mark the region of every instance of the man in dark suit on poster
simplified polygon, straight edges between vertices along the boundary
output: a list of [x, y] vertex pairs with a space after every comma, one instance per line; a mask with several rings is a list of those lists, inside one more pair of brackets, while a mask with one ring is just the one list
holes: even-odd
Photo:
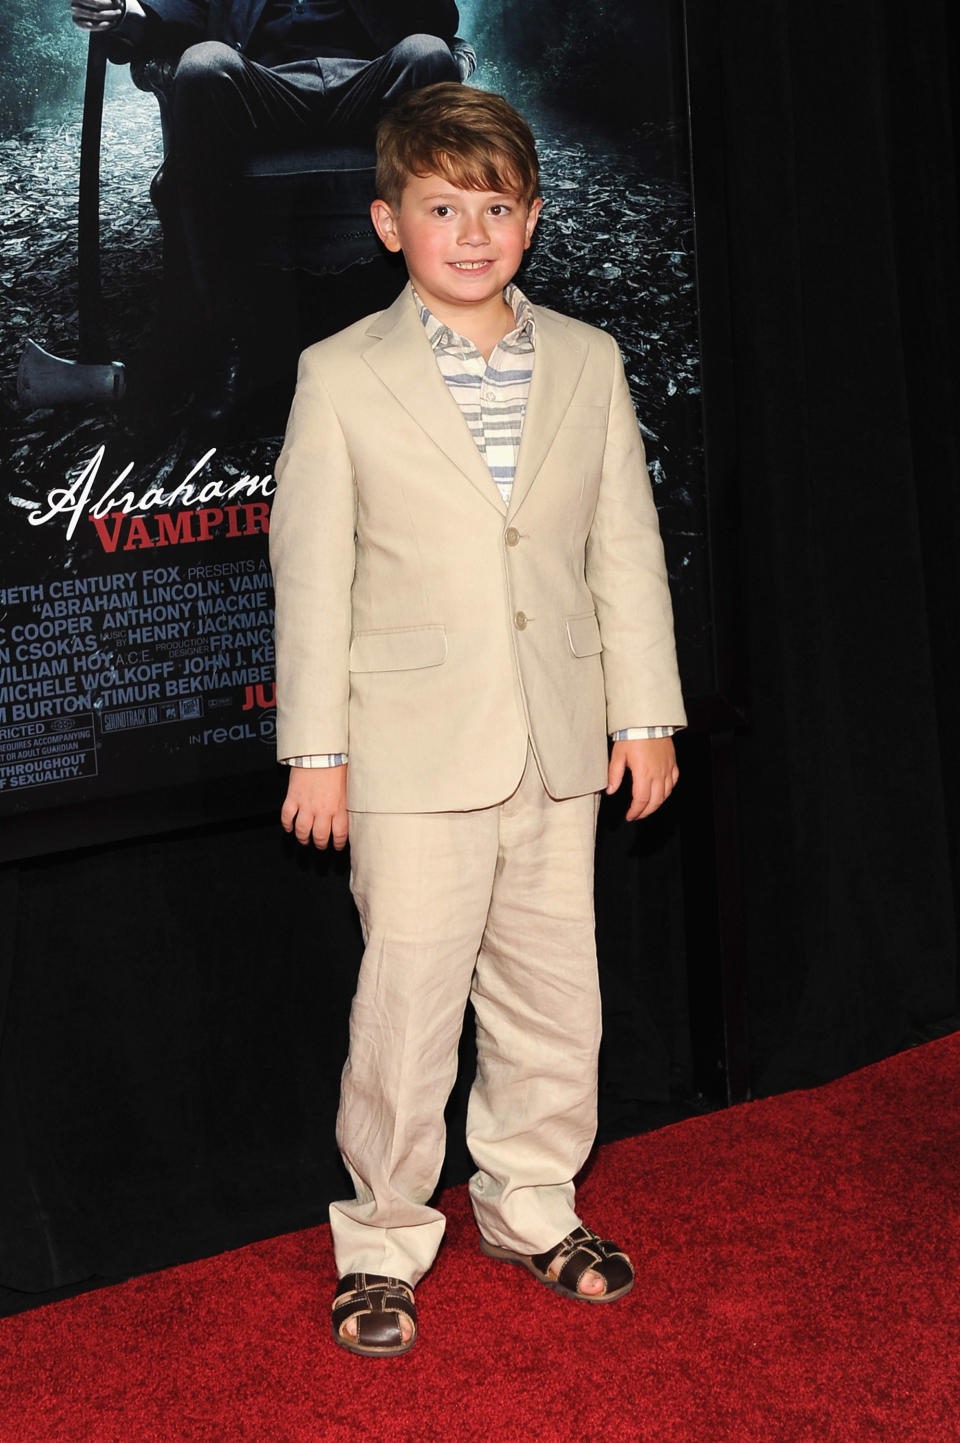
[[371, 143], [378, 116], [399, 94], [437, 81], [466, 78], [475, 62], [471, 50], [455, 39], [459, 16], [455, 0], [148, 0], [71, 0], [71, 14], [80, 29], [107, 35], [110, 58], [117, 63], [156, 58], [177, 58], [170, 97], [171, 134], [164, 179], [175, 200], [200, 334], [206, 338], [204, 410], [215, 420], [238, 401], [238, 350], [234, 335], [238, 296], [237, 241], [230, 225], [229, 189], [252, 148], [295, 145], [298, 141], [327, 135], [333, 143]]

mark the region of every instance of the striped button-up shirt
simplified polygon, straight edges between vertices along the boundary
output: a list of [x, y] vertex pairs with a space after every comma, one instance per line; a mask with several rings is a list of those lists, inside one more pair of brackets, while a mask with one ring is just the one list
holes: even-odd
[[[438, 366], [499, 491], [505, 505], [509, 505], [535, 361], [535, 318], [530, 303], [516, 285], [507, 285], [503, 297], [513, 310], [516, 326], [498, 342], [487, 360], [472, 342], [459, 335], [429, 311], [414, 290], [414, 300]], [[613, 733], [613, 740], [646, 739], [671, 736], [676, 728], [670, 726], [631, 727]], [[348, 755], [339, 753], [289, 758], [287, 764], [308, 767], [343, 765]]]
[[505, 505], [509, 505], [534, 365], [535, 319], [529, 302], [515, 285], [507, 285], [503, 297], [514, 312], [516, 326], [498, 342], [487, 361], [472, 342], [457, 334], [434, 316], [416, 296], [420, 317], [441, 373], [496, 484]]

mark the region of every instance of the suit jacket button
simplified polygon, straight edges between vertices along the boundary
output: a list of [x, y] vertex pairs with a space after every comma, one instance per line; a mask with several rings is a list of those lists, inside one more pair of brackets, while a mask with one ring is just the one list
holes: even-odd
[[526, 615], [522, 610], [515, 613], [514, 621], [516, 629], [523, 630], [527, 625], [528, 619]]
[[517, 545], [521, 536], [515, 527], [511, 526], [505, 531], [505, 541], [508, 546], [513, 547]]

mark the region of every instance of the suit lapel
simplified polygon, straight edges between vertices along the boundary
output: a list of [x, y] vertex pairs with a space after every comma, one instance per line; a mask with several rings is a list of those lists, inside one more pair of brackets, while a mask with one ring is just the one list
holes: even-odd
[[408, 285], [392, 306], [373, 320], [367, 329], [367, 334], [378, 339], [365, 354], [365, 361], [428, 436], [491, 505], [503, 514], [505, 508], [487, 466], [479, 452], [459, 408], [438, 368]]
[[587, 347], [564, 318], [535, 306], [536, 335], [534, 367], [509, 511], [512, 516], [522, 503], [542, 466], [572, 399], [586, 359]]

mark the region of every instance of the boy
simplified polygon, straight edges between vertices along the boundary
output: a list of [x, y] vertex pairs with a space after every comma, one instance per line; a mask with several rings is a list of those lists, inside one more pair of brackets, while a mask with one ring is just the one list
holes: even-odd
[[[333, 1304], [334, 1339], [350, 1351], [383, 1357], [407, 1351], [417, 1335], [413, 1288], [434, 1261], [445, 1222], [428, 1204], [444, 1154], [443, 1108], [456, 1073], [458, 1038], [468, 997], [476, 1008], [478, 1068], [468, 1107], [467, 1140], [477, 1168], [469, 1188], [485, 1254], [520, 1265], [565, 1297], [612, 1302], [633, 1286], [630, 1259], [584, 1227], [575, 1213], [573, 1180], [594, 1141], [600, 1016], [594, 936], [592, 871], [598, 794], [633, 773], [629, 819], [652, 814], [678, 780], [670, 733], [684, 724], [662, 550], [636, 422], [616, 344], [608, 335], [530, 304], [511, 283], [540, 216], [536, 149], [528, 126], [502, 98], [445, 82], [405, 96], [380, 125], [374, 225], [388, 250], [403, 252], [411, 283], [390, 308], [305, 351], [278, 475], [270, 541], [277, 595], [279, 758], [293, 765], [281, 822], [304, 843], [351, 845], [351, 884], [367, 943], [354, 1002], [336, 1135], [357, 1196], [330, 1206], [339, 1283]], [[616, 736], [608, 766], [606, 729]]]

